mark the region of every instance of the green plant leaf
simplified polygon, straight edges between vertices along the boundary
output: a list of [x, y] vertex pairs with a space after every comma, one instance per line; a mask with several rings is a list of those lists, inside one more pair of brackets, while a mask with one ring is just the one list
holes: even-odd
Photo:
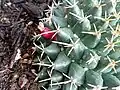
[[44, 48], [44, 52], [52, 59], [55, 60], [60, 51], [60, 47], [58, 47], [58, 45], [53, 43], [48, 46], [49, 47]]
[[69, 71], [68, 75], [73, 78], [73, 80], [75, 81], [75, 85], [76, 83], [79, 87], [80, 86], [84, 83], [85, 69], [76, 63], [71, 63], [69, 70]]
[[101, 74], [96, 72], [92, 70], [88, 70], [86, 73], [86, 84], [91, 84], [97, 86], [97, 85], [102, 86], [103, 86], [103, 80]]
[[90, 31], [91, 30], [91, 26], [90, 22], [86, 17], [82, 23], [82, 30], [85, 31]]
[[92, 50], [86, 49], [84, 52], [83, 56], [82, 57], [82, 61], [81, 59], [80, 65], [82, 65], [82, 66], [87, 68], [92, 69], [96, 68], [98, 64], [101, 57], [102, 56], [97, 55], [97, 53], [96, 52]]
[[[75, 44], [74, 43], [73, 49], [69, 55], [69, 56], [72, 60], [76, 60], [76, 61], [80, 60], [81, 56], [82, 56], [84, 51], [86, 48], [79, 38], [78, 38], [74, 38], [73, 41]], [[69, 52], [72, 48], [73, 47], [67, 49], [66, 50], [67, 55]], [[79, 39], [79, 41], [77, 43], [75, 42]]]
[[49, 86], [47, 90], [60, 90], [62, 88], [59, 86], [51, 86], [53, 87]]
[[78, 90], [78, 85], [77, 87], [73, 85], [72, 84], [72, 89], [71, 87], [71, 83], [63, 85], [63, 89], [61, 90]]
[[60, 17], [54, 16], [52, 18], [53, 23], [54, 22], [61, 27], [67, 27], [67, 21], [64, 17]]
[[90, 35], [86, 35], [82, 40], [85, 45], [90, 48], [95, 48], [98, 44], [99, 43], [101, 38], [97, 38], [96, 36]]
[[115, 87], [120, 85], [120, 81], [116, 76], [109, 74], [103, 74], [102, 76], [104, 81], [104, 85], [109, 87], [110, 88]]
[[68, 42], [69, 42], [71, 37], [72, 39], [74, 35], [71, 29], [69, 28], [60, 28], [58, 35], [58, 39], [59, 41]]
[[69, 64], [71, 63], [71, 60], [66, 56], [64, 52], [60, 52], [56, 59], [54, 63], [54, 69], [59, 71], [62, 72], [67, 72]]
[[54, 15], [58, 17], [64, 18], [65, 14], [64, 9], [62, 6], [58, 6], [58, 7], [54, 9]]
[[63, 76], [60, 72], [56, 71], [54, 71], [51, 77], [52, 82], [58, 82], [62, 81], [63, 77]]

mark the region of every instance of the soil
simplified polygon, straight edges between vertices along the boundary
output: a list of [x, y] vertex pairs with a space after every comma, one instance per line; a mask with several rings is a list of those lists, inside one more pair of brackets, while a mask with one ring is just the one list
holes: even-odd
[[[44, 10], [48, 8], [47, 6], [51, 4], [52, 0], [0, 0], [0, 90], [40, 90], [39, 86], [37, 82], [34, 82], [35, 77], [36, 77], [34, 73], [35, 69], [33, 68], [31, 64], [33, 60], [32, 60], [34, 56], [32, 53], [33, 51], [32, 46], [33, 48], [32, 41], [32, 35], [34, 35], [34, 33], [39, 33], [37, 26], [38, 23], [41, 18], [45, 17]], [[18, 59], [16, 59], [16, 55], [18, 55]]]

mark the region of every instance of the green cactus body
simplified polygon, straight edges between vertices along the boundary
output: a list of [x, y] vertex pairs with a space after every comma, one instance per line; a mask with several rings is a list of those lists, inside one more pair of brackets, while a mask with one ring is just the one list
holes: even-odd
[[119, 26], [120, 20], [120, 1], [118, 0], [58, 0], [58, 2], [54, 1], [51, 8], [51, 13], [48, 12], [48, 16], [50, 14], [49, 18], [52, 24], [49, 24], [48, 20], [43, 23], [45, 24], [52, 28], [52, 30], [50, 30], [56, 34], [53, 35], [57, 38], [55, 40], [51, 39], [46, 39], [42, 36], [35, 38], [34, 37], [33, 44], [35, 45], [36, 49], [36, 53], [37, 53], [34, 61], [34, 65], [38, 65], [40, 69], [39, 68], [38, 74], [36, 78], [40, 84], [42, 89], [42, 87], [46, 88], [46, 90], [103, 90], [111, 90], [115, 88], [119, 88], [115, 90], [120, 90], [119, 86], [120, 86], [120, 24]]

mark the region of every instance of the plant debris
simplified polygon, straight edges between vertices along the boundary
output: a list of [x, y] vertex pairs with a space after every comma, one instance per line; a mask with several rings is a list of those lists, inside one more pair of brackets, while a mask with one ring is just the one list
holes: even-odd
[[35, 33], [39, 33], [39, 30], [37, 29], [37, 25], [39, 21], [42, 17], [45, 17], [44, 10], [48, 8], [48, 5], [50, 5], [52, 1], [53, 0], [0, 0], [0, 90], [40, 90], [38, 84], [34, 82], [35, 76], [32, 71], [33, 70], [31, 65], [33, 56], [33, 52], [31, 40], [33, 34]]

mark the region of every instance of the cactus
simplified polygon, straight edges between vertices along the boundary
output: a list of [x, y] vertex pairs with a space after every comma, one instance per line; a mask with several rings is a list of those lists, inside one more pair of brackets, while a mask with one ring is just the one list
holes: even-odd
[[[58, 0], [58, 2], [53, 1], [52, 6], [48, 6], [50, 10], [46, 13], [48, 13], [47, 18], [43, 18], [38, 26], [39, 28], [42, 21], [45, 27], [43, 32], [38, 35], [34, 36], [33, 44], [35, 45], [36, 51], [37, 54], [35, 58], [34, 65], [38, 65], [39, 67], [39, 72], [36, 78], [40, 84], [42, 89], [49, 90], [102, 90], [100, 89], [109, 90], [120, 90], [120, 24], [119, 26], [120, 20], [120, 1], [118, 0]], [[47, 26], [50, 29], [45, 30]], [[55, 39], [52, 38], [57, 38]]]

